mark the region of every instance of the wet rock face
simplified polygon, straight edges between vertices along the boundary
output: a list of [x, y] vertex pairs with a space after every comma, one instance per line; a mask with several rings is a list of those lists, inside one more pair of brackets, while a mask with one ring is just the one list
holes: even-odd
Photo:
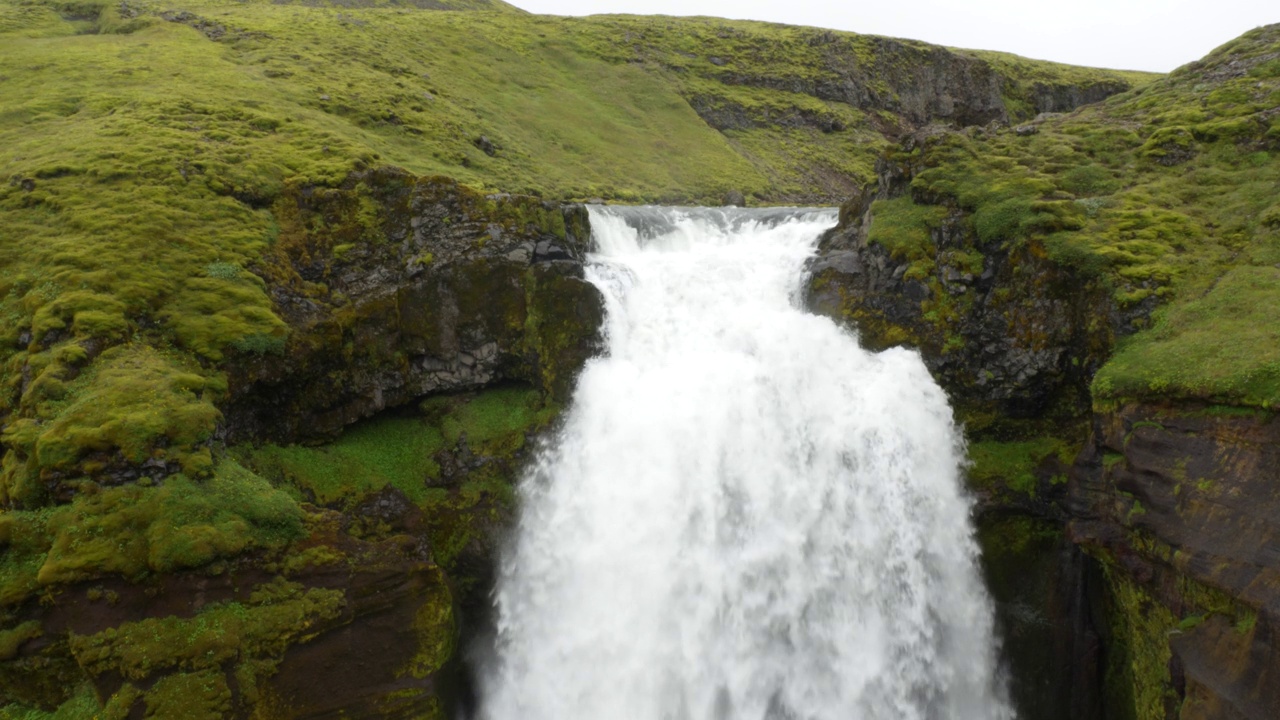
[[353, 178], [341, 190], [293, 187], [275, 207], [282, 231], [271, 260], [259, 270], [293, 333], [282, 355], [242, 356], [230, 369], [232, 399], [224, 410], [228, 439], [293, 439], [326, 436], [357, 420], [430, 393], [473, 389], [504, 380], [524, 380], [558, 397], [566, 397], [575, 371], [596, 348], [596, 335], [603, 317], [600, 294], [583, 279], [581, 264], [590, 232], [585, 208], [544, 203], [532, 197], [479, 195], [444, 178], [422, 179], [389, 168]]
[[997, 510], [977, 518], [977, 537], [983, 549], [982, 560], [985, 581], [994, 602], [1001, 650], [1009, 675], [1009, 694], [1019, 717], [1028, 720], [1072, 720], [1103, 717], [1099, 690], [1102, 667], [1099, 640], [1089, 595], [1102, 587], [1088, 560], [1064, 534], [1059, 523], [1016, 512]]
[[[812, 265], [805, 298], [811, 310], [856, 326], [863, 344], [874, 349], [906, 344], [917, 348], [936, 378], [957, 405], [1014, 419], [1038, 418], [1056, 406], [1088, 408], [1088, 381], [1113, 344], [1114, 331], [1104, 319], [1110, 316], [1111, 303], [1104, 289], [1049, 261], [1034, 241], [1011, 250], [998, 244], [982, 245], [972, 234], [961, 211], [952, 209], [940, 227], [932, 231], [933, 271], [927, 278], [912, 272], [911, 262], [895, 259], [885, 247], [867, 242], [872, 202], [906, 193], [911, 169], [882, 163], [879, 190], [860, 193], [842, 208], [840, 225], [823, 239]], [[974, 265], [975, 250], [981, 262]]]
[[[1099, 414], [1094, 439], [1078, 462], [1070, 484], [1071, 537], [1099, 559], [1110, 574], [1127, 589], [1112, 596], [1114, 622], [1123, 640], [1117, 652], [1128, 652], [1140, 671], [1131, 680], [1139, 692], [1175, 698], [1182, 718], [1272, 718], [1280, 716], [1280, 655], [1273, 633], [1280, 615], [1280, 500], [1275, 481], [1280, 475], [1280, 419], [1275, 414], [1224, 408], [1134, 404]], [[1168, 626], [1144, 652], [1141, 647], [1143, 627], [1151, 635], [1150, 617]]]

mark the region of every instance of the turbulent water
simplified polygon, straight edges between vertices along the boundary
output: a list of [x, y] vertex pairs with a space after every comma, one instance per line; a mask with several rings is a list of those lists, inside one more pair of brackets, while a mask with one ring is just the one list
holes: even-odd
[[804, 266], [821, 231], [835, 222], [831, 212], [593, 208], [592, 229], [597, 248], [588, 272], [607, 300], [607, 355], [589, 363], [580, 377], [565, 426], [524, 480], [522, 519], [499, 581], [497, 656], [488, 672], [480, 713], [488, 720], [998, 720], [1013, 717], [998, 686], [990, 604], [978, 576], [967, 501], [959, 489], [958, 468], [964, 456], [946, 399], [916, 354], [899, 349], [873, 355], [830, 321], [803, 313], [798, 302]]

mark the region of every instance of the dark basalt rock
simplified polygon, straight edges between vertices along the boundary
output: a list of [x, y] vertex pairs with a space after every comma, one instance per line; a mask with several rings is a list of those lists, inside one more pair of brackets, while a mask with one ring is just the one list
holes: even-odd
[[1121, 626], [1132, 626], [1158, 609], [1175, 623], [1157, 643], [1166, 643], [1171, 659], [1165, 671], [1133, 679], [1141, 687], [1181, 699], [1181, 718], [1272, 718], [1280, 716], [1280, 655], [1273, 632], [1280, 614], [1280, 498], [1275, 491], [1275, 478], [1280, 475], [1280, 420], [1272, 413], [1192, 406], [1132, 404], [1099, 414], [1093, 441], [1079, 458], [1069, 489], [1073, 516], [1069, 529], [1072, 539], [1137, 588], [1145, 605], [1114, 601]]
[[598, 292], [582, 278], [582, 262], [590, 234], [585, 208], [544, 203], [536, 198], [503, 195], [484, 197], [445, 178], [417, 178], [399, 170], [383, 169], [355, 177], [340, 189], [292, 187], [275, 208], [282, 221], [281, 240], [270, 263], [260, 268], [282, 317], [289, 322], [293, 334], [282, 355], [243, 355], [230, 365], [231, 400], [225, 406], [227, 440], [328, 437], [350, 423], [431, 393], [473, 389], [504, 380], [526, 381], [563, 400], [577, 368], [595, 351], [603, 310]]
[[[1116, 315], [1105, 287], [1049, 260], [1034, 241], [1015, 248], [978, 242], [960, 209], [951, 207], [941, 226], [933, 231], [935, 277], [960, 315], [944, 323], [929, 316], [927, 302], [936, 300], [929, 286], [908, 274], [909, 262], [896, 260], [885, 247], [867, 242], [872, 201], [906, 195], [914, 169], [908, 164], [887, 160], [880, 162], [878, 186], [862, 189], [842, 207], [839, 225], [822, 239], [817, 256], [811, 261], [805, 301], [813, 311], [855, 325], [863, 345], [874, 350], [905, 343], [914, 346], [954, 402], [966, 408], [1017, 419], [1039, 417], [1055, 405], [1065, 403], [1081, 411], [1088, 406], [1088, 382], [1113, 345], [1115, 329], [1096, 320]], [[983, 256], [981, 273], [960, 264], [957, 251], [975, 247]]]

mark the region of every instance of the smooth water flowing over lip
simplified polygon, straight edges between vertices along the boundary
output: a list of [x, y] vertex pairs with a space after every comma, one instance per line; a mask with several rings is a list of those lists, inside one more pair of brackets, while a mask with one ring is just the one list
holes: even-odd
[[592, 208], [592, 229], [597, 248], [588, 277], [605, 294], [607, 354], [586, 365], [563, 426], [521, 484], [522, 518], [499, 579], [497, 659], [485, 678], [481, 714], [488, 720], [1002, 720], [1013, 717], [997, 681], [990, 602], [979, 580], [968, 501], [959, 488], [962, 449], [945, 397], [916, 354], [902, 349], [870, 354], [847, 331], [798, 307], [803, 268], [821, 232], [835, 223], [835, 211], [686, 210], [665, 208]]

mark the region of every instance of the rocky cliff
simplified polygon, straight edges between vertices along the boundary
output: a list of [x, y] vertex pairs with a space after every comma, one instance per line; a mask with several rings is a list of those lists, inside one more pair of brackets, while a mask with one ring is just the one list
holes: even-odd
[[1027, 717], [1265, 718], [1277, 715], [1273, 642], [1275, 541], [1272, 537], [1275, 405], [1280, 398], [1274, 340], [1278, 329], [1273, 308], [1277, 261], [1277, 102], [1280, 98], [1280, 25], [1260, 28], [1150, 86], [1064, 115], [1046, 115], [1020, 126], [919, 131], [881, 158], [877, 178], [844, 206], [840, 226], [824, 238], [807, 291], [811, 307], [849, 323], [870, 346], [916, 346], [954, 400], [970, 441], [970, 481], [979, 500], [988, 568], [1013, 658], [1024, 657], [1013, 688]]

